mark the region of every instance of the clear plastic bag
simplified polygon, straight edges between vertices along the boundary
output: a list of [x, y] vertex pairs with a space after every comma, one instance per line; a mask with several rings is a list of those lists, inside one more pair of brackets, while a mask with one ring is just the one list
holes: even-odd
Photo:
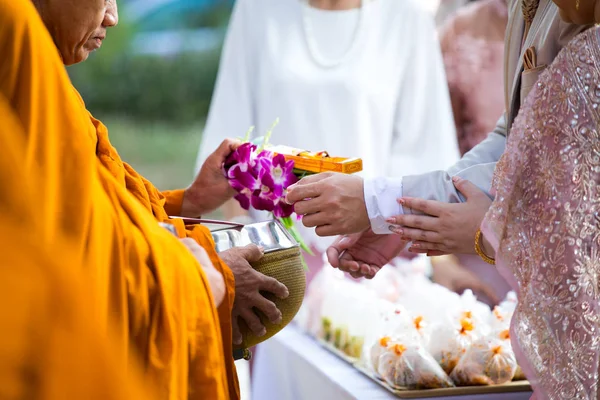
[[429, 389], [450, 387], [454, 386], [448, 376], [441, 368], [429, 353], [425, 350], [423, 346], [417, 344], [405, 345], [399, 341], [391, 341], [383, 353], [379, 358], [378, 371], [381, 377], [391, 386], [395, 388], [420, 389]]
[[476, 325], [472, 319], [467, 318], [463, 318], [457, 323], [453, 323], [443, 326], [436, 330], [432, 338], [431, 348], [433, 356], [447, 374], [451, 373], [460, 360], [470, 347], [472, 343], [480, 337], [476, 328]]
[[499, 338], [494, 336], [480, 339], [473, 343], [469, 349], [459, 362], [452, 372], [451, 377], [456, 384], [460, 386], [491, 385], [503, 384], [512, 381], [515, 375], [517, 368], [517, 362], [509, 340]]
[[392, 341], [401, 341], [404, 343], [418, 343], [419, 339], [418, 335], [413, 325], [413, 320], [404, 307], [386, 302], [382, 300], [378, 305], [379, 317], [378, 322], [373, 325], [372, 333], [367, 339], [370, 344], [368, 350], [370, 367], [378, 374], [377, 370], [379, 363], [379, 358], [386, 350], [388, 346]]
[[492, 313], [491, 329], [493, 333], [497, 333], [509, 329], [513, 314], [516, 307], [516, 296], [514, 292], [509, 292], [505, 300], [495, 307]]
[[466, 318], [473, 321], [475, 329], [480, 336], [487, 336], [490, 332], [490, 325], [492, 318], [492, 314], [488, 305], [477, 300], [477, 299], [471, 290], [465, 290], [463, 294], [460, 297], [459, 307], [451, 314], [451, 320], [458, 321]]
[[420, 343], [424, 348], [428, 350], [430, 348], [430, 344], [433, 330], [433, 326], [423, 315], [419, 315], [413, 318], [413, 326], [419, 338]]

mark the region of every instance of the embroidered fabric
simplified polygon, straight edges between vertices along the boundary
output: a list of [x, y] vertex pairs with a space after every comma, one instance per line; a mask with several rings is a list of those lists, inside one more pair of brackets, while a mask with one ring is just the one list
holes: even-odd
[[504, 154], [498, 164], [493, 184], [496, 198], [482, 225], [484, 233], [495, 249], [498, 269], [518, 292], [519, 303], [513, 318], [511, 338], [519, 363], [532, 383], [537, 399], [597, 399], [600, 394], [598, 389], [600, 361], [600, 112], [600, 48], [599, 29], [595, 28], [580, 35], [569, 44], [542, 75], [527, 99], [516, 120]]

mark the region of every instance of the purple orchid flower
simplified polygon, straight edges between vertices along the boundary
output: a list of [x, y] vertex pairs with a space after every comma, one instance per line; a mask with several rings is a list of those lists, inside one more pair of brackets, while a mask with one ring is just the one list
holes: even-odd
[[225, 171], [231, 185], [239, 194], [234, 197], [244, 209], [254, 208], [258, 210], [273, 212], [276, 217], [289, 217], [293, 212], [293, 206], [286, 203], [283, 199], [288, 186], [297, 182], [297, 177], [293, 174], [294, 161], [286, 161], [283, 155], [276, 155], [266, 149], [257, 154], [257, 147], [249, 143], [245, 143], [228, 157], [224, 165]]
[[279, 154], [271, 159], [262, 158], [259, 162], [259, 177], [262, 184], [270, 188], [279, 198], [285, 196], [285, 190], [291, 185], [297, 182], [297, 177], [293, 174], [294, 163], [292, 160], [286, 162], [284, 155]]
[[280, 199], [274, 209], [273, 213], [276, 217], [281, 218], [286, 218], [291, 216], [294, 212], [294, 206], [287, 203], [286, 203], [284, 199]]
[[232, 166], [238, 164], [245, 164], [253, 168], [256, 160], [256, 154], [257, 146], [250, 143], [245, 143], [240, 146], [228, 156], [224, 163], [224, 167], [227, 172]]

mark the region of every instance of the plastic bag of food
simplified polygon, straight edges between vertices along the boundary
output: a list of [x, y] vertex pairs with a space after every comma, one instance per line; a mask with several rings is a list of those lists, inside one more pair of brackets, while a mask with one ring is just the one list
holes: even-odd
[[348, 336], [345, 345], [340, 349], [349, 356], [355, 358], [360, 358], [362, 353], [365, 341], [371, 325], [372, 319], [371, 313], [375, 307], [376, 300], [368, 289], [361, 285], [355, 285], [354, 290], [349, 290], [345, 299], [345, 316], [344, 320], [348, 328]]
[[454, 386], [450, 379], [433, 358], [420, 344], [410, 344], [406, 345], [401, 341], [390, 341], [384, 352], [379, 358], [378, 371], [382, 378], [391, 386], [395, 388], [422, 389], [429, 389], [450, 387]]
[[491, 385], [501, 384], [509, 382], [513, 380], [517, 367], [515, 355], [508, 340], [493, 336], [486, 338], [482, 338], [473, 343], [469, 349], [459, 362], [452, 372], [451, 377], [456, 384], [460, 386]]
[[495, 307], [492, 313], [491, 329], [493, 333], [501, 332], [509, 328], [516, 306], [517, 299], [516, 298], [516, 294], [513, 292], [509, 292], [505, 300]]
[[377, 306], [379, 313], [377, 321], [373, 321], [371, 334], [368, 334], [366, 341], [369, 343], [368, 353], [369, 355], [368, 360], [371, 368], [376, 372], [379, 362], [379, 358], [392, 340], [392, 336], [396, 340], [402, 339], [406, 343], [418, 343], [419, 339], [413, 325], [412, 317], [408, 313], [405, 308], [400, 305], [394, 305], [388, 302], [380, 301]]
[[471, 290], [465, 290], [463, 294], [460, 297], [460, 303], [459, 305], [450, 316], [450, 320], [460, 320], [466, 318], [473, 321], [476, 329], [480, 336], [487, 336], [490, 332], [490, 325], [492, 318], [492, 314], [488, 305], [477, 300], [477, 299]]
[[450, 374], [455, 367], [474, 341], [481, 337], [478, 333], [475, 322], [469, 318], [461, 318], [458, 323], [451, 323], [447, 325], [439, 327], [432, 336], [430, 348], [433, 356], [446, 373]]
[[451, 313], [458, 309], [460, 302], [460, 297], [455, 293], [440, 285], [435, 284], [429, 281], [418, 279], [413, 279], [410, 284], [410, 288], [401, 294], [398, 300], [399, 303], [405, 306], [410, 313], [415, 316], [423, 316], [425, 320], [429, 321], [433, 323], [445, 321]]
[[429, 350], [433, 330], [433, 326], [423, 315], [419, 315], [413, 318], [413, 326], [415, 330], [418, 335], [420, 343], [425, 349]]

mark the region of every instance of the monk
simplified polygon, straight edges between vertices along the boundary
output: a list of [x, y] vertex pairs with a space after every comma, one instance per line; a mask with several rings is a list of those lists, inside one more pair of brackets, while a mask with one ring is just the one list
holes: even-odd
[[116, 360], [111, 339], [89, 312], [94, 303], [86, 294], [86, 284], [81, 269], [69, 266], [72, 249], [57, 231], [56, 246], [47, 249], [35, 236], [36, 226], [40, 221], [36, 217], [33, 191], [35, 175], [26, 177], [21, 169], [12, 169], [24, 159], [25, 143], [22, 128], [4, 96], [0, 96], [0, 147], [2, 151], [0, 163], [0, 261], [0, 318], [4, 328], [0, 337], [0, 399], [59, 400], [64, 399], [115, 400], [153, 399], [149, 386], [143, 386], [138, 376], [126, 378], [125, 369]]
[[[0, 97], [5, 98], [21, 129], [25, 150], [20, 163], [7, 166], [9, 174], [18, 169], [26, 176], [36, 176], [35, 193], [36, 207], [35, 241], [47, 249], [60, 249], [64, 240], [71, 250], [59, 260], [64, 270], [79, 270], [90, 287], [85, 294], [93, 303], [87, 313], [99, 323], [99, 330], [106, 333], [112, 325], [114, 332], [115, 370], [122, 367], [130, 378], [140, 363], [144, 381], [158, 399], [238, 399], [239, 395], [231, 353], [231, 331], [222, 328], [217, 309], [222, 296], [221, 308], [232, 298], [232, 287], [225, 285], [231, 274], [223, 280], [221, 272], [228, 273], [227, 269], [214, 253], [208, 257], [195, 241], [182, 242], [157, 224], [156, 219], [96, 157], [98, 137], [82, 102], [70, 83], [55, 43], [30, 0], [0, 0]], [[48, 17], [52, 16], [85, 22], [81, 30], [86, 38], [93, 33], [104, 16], [107, 3], [103, 0], [82, 0], [66, 4], [60, 10], [48, 8], [41, 13]], [[67, 33], [57, 25], [50, 28], [57, 37], [64, 37]], [[205, 235], [209, 236], [199, 227], [192, 232]], [[185, 227], [175, 221], [178, 231], [185, 231]], [[74, 48], [87, 44], [80, 40]], [[18, 135], [20, 131], [10, 131], [9, 135]]]
[[[89, 118], [95, 129], [97, 139], [96, 154], [102, 163], [118, 181], [140, 201], [144, 207], [151, 211], [159, 222], [169, 221], [169, 216], [196, 217], [213, 211], [235, 195], [222, 170], [223, 162], [228, 155], [240, 145], [239, 141], [225, 140], [217, 150], [206, 160], [194, 182], [188, 189], [161, 192], [132, 168], [121, 160], [117, 151], [110, 143], [106, 126], [90, 114]], [[228, 270], [220, 270], [224, 277], [228, 287], [235, 287], [235, 301], [231, 312], [232, 298], [227, 298], [220, 310], [223, 331], [233, 330], [233, 343], [240, 343], [242, 339], [238, 325], [238, 316], [242, 318], [251, 330], [258, 336], [263, 336], [267, 331], [253, 310], [254, 307], [264, 313], [271, 322], [280, 323], [282, 316], [274, 303], [263, 296], [260, 291], [271, 292], [283, 298], [288, 296], [287, 288], [276, 280], [265, 276], [252, 268], [249, 262], [256, 261], [262, 257], [262, 253], [257, 246], [251, 245], [245, 248], [233, 249], [219, 254]], [[72, 65], [86, 60], [90, 52], [100, 48], [107, 35], [107, 29], [116, 26], [118, 22], [117, 0], [107, 0], [102, 19], [98, 18], [86, 31], [84, 21], [77, 19], [64, 17], [68, 13], [69, 1], [34, 0], [34, 2], [51, 34], [65, 65]], [[178, 231], [179, 236], [193, 238], [211, 254], [215, 265], [220, 265], [208, 230], [202, 227], [196, 227], [192, 229]], [[227, 345], [226, 353], [232, 349]], [[92, 16], [91, 12], [85, 14]]]

